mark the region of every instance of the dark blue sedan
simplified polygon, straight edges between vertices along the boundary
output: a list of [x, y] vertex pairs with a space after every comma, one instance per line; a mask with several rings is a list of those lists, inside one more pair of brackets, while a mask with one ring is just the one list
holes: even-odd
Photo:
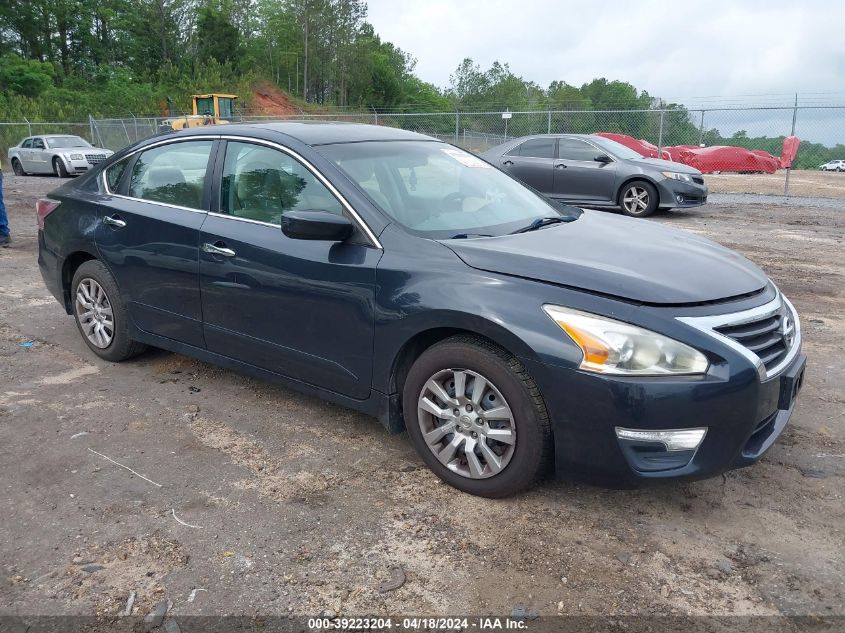
[[373, 125], [286, 123], [203, 128], [156, 137], [129, 148], [38, 202], [39, 262], [46, 285], [74, 319], [85, 342], [102, 359], [121, 362], [152, 345], [260, 376], [375, 415], [391, 433], [406, 430], [422, 458], [442, 479], [466, 492], [493, 497], [511, 495], [538, 480], [553, 466], [557, 473], [623, 486], [651, 479], [703, 477], [757, 461], [787, 425], [804, 372], [799, 319], [793, 307], [761, 270], [742, 257], [710, 241], [648, 222], [553, 204], [471, 153], [422, 135]]

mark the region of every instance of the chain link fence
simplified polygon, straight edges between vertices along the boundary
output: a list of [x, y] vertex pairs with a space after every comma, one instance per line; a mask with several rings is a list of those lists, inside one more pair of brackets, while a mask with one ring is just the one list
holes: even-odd
[[[511, 139], [527, 135], [553, 133], [604, 133], [626, 135], [624, 142], [646, 155], [692, 164], [708, 174], [707, 182], [714, 192], [845, 198], [845, 163], [842, 172], [820, 170], [821, 166], [831, 161], [845, 160], [845, 106], [622, 110], [582, 111], [576, 110], [389, 113], [371, 111], [281, 116], [236, 116], [238, 122], [267, 122], [287, 120], [343, 121], [391, 126], [429, 135], [478, 153]], [[8, 148], [26, 136], [53, 133], [78, 134], [96, 145], [117, 150], [161, 132], [165, 127], [165, 117], [132, 117], [127, 118], [97, 119], [76, 123], [0, 123], [0, 136]], [[780, 162], [785, 138], [794, 135], [802, 140], [791, 169], [783, 169]], [[720, 162], [713, 148], [721, 146], [740, 148], [743, 159]], [[697, 163], [695, 156], [704, 153], [711, 158]]]

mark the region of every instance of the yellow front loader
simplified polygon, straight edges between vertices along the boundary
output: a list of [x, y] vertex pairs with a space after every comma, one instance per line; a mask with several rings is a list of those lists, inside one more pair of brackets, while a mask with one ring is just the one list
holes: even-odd
[[215, 93], [192, 95], [192, 114], [179, 117], [173, 117], [163, 120], [161, 126], [163, 130], [179, 130], [217, 124], [228, 124], [234, 116], [234, 103], [238, 96], [233, 94]]

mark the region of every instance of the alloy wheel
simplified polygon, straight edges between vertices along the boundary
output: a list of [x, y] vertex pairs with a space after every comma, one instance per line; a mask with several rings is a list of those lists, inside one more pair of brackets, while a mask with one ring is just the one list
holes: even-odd
[[645, 188], [637, 186], [632, 186], [626, 190], [623, 199], [623, 205], [626, 211], [633, 214], [640, 214], [648, 208], [650, 200], [648, 191]]
[[114, 337], [114, 316], [111, 303], [105, 291], [99, 283], [90, 277], [86, 277], [80, 281], [77, 287], [75, 301], [76, 316], [87, 339], [97, 348], [104, 349], [110, 345]]
[[496, 475], [508, 465], [514, 453], [516, 442], [516, 429], [513, 412], [499, 389], [480, 373], [464, 369], [446, 369], [438, 372], [427, 380], [418, 399], [418, 421], [425, 443], [440, 462], [454, 472], [470, 479], [483, 479]]

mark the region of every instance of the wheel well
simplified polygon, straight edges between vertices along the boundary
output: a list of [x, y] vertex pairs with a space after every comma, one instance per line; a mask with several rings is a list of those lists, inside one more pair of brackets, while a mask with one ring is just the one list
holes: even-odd
[[623, 182], [618, 188], [615, 202], [619, 204], [621, 195], [624, 189], [633, 182], [639, 181], [647, 183], [654, 188], [658, 195], [658, 205], [660, 202], [659, 195], [659, 191], [655, 182], [649, 178], [641, 175], [630, 177]]
[[404, 429], [404, 421], [401, 415], [402, 392], [406, 378], [413, 364], [421, 354], [434, 345], [453, 336], [464, 334], [484, 339], [494, 345], [502, 347], [499, 343], [473, 331], [460, 328], [445, 327], [427, 330], [420, 332], [404, 343], [396, 357], [390, 379], [390, 393], [396, 395], [399, 412], [399, 422]]
[[64, 300], [66, 310], [70, 315], [71, 311], [71, 284], [74, 274], [83, 263], [87, 261], [97, 259], [88, 252], [80, 251], [72, 254], [66, 258], [63, 264], [61, 281]]

